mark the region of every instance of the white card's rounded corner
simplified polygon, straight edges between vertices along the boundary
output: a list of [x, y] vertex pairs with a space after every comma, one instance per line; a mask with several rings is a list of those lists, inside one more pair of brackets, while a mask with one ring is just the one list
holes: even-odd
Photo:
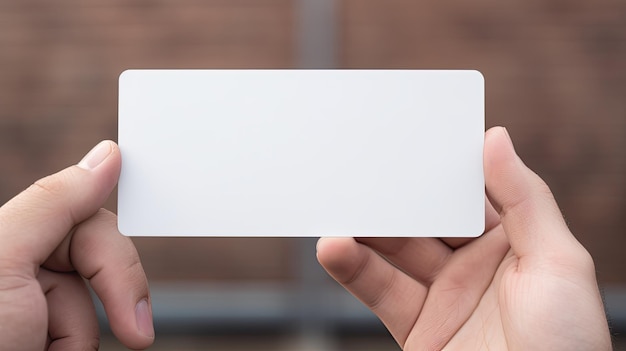
[[135, 236], [130, 234], [129, 233], [123, 224], [119, 219], [119, 216], [117, 226], [118, 232], [122, 235], [128, 237], [130, 237]]
[[477, 224], [475, 228], [471, 228], [473, 229], [468, 233], [472, 233], [468, 235], [468, 237], [475, 238], [481, 237], [485, 232], [486, 230], [486, 224], [484, 220], [483, 220], [478, 223]]
[[468, 72], [475, 76], [476, 76], [476, 78], [480, 80], [481, 84], [483, 84], [484, 86], [485, 80], [484, 74], [479, 70], [477, 69], [470, 69], [472, 70], [468, 70]]
[[133, 71], [137, 71], [133, 69], [125, 69], [119, 74], [118, 78], [118, 82], [121, 84], [123, 80], [125, 80], [128, 75], [132, 74]]

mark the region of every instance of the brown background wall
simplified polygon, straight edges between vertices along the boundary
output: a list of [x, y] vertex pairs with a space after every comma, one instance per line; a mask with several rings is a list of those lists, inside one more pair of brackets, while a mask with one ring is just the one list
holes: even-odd
[[[485, 74], [487, 85], [487, 125], [506, 124], [526, 162], [546, 178], [556, 194], [574, 232], [595, 255], [602, 282], [626, 282], [622, 249], [626, 243], [626, 28], [626, 5], [619, 1], [514, 1], [505, 3], [491, 0], [469, 2], [338, 0], [338, 61], [340, 68], [477, 68]], [[247, 67], [258, 68], [295, 68], [294, 3], [288, 0], [124, 1], [89, 3], [67, 0], [51, 2], [41, 0], [5, 1], [0, 2], [0, 200], [5, 201], [38, 178], [74, 162], [101, 138], [116, 138], [117, 75], [124, 69], [137, 67], [198, 68]], [[174, 256], [170, 270], [154, 262], [155, 273], [167, 277], [288, 277], [289, 240], [269, 239], [137, 240], [150, 268], [150, 256]], [[202, 264], [202, 273], [183, 272], [175, 264], [183, 262]], [[114, 198], [107, 205], [114, 209]]]
[[[626, 222], [626, 2], [614, 0], [517, 0], [504, 2], [493, 0], [464, 1], [338, 0], [336, 14], [337, 34], [336, 61], [339, 68], [474, 68], [483, 71], [487, 86], [487, 126], [506, 124], [524, 160], [547, 180], [554, 191], [574, 233], [594, 255], [602, 284], [626, 284], [625, 262]], [[36, 179], [75, 162], [100, 139], [116, 139], [117, 75], [126, 68], [297, 68], [296, 3], [288, 0], [181, 0], [88, 2], [67, 0], [0, 0], [0, 202], [4, 202]], [[295, 239], [135, 239], [151, 280], [294, 280]], [[115, 196], [106, 205], [114, 210]]]
[[343, 67], [374, 68], [475, 68], [481, 70], [486, 78], [487, 126], [506, 125], [513, 138], [518, 151], [529, 165], [544, 177], [552, 188], [573, 231], [593, 254], [603, 283], [626, 283], [626, 261], [623, 252], [626, 247], [626, 2], [612, 0], [590, 1], [459, 1], [347, 0], [342, 2], [341, 21], [341, 62]]
[[[119, 73], [128, 68], [183, 68], [242, 67], [279, 68], [292, 66], [292, 3], [284, 0], [260, 1], [250, 0], [218, 1], [112, 1], [92, 3], [77, 1], [26, 1], [0, 1], [0, 166], [0, 200], [5, 201], [38, 178], [76, 162], [100, 139], [117, 139], [117, 80]], [[288, 274], [289, 243], [285, 240], [269, 239], [236, 240], [232, 239], [141, 239], [136, 241], [143, 256], [148, 274], [155, 279], [187, 279], [206, 278], [237, 279], [282, 278]], [[106, 206], [115, 210], [115, 195]]]

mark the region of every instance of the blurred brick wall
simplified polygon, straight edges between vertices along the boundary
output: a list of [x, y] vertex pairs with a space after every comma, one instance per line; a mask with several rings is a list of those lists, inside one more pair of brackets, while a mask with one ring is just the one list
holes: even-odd
[[[506, 124], [521, 154], [552, 186], [572, 228], [596, 258], [601, 281], [626, 283], [624, 248], [626, 244], [626, 34], [626, 3], [622, 1], [540, 0], [499, 2], [495, 0], [462, 1], [338, 0], [339, 65], [346, 68], [477, 68], [485, 74], [487, 85], [487, 125]], [[294, 67], [294, 4], [287, 0], [178, 0], [85, 2], [65, 0], [0, 0], [0, 201], [5, 201], [37, 178], [75, 162], [101, 138], [116, 139], [117, 97], [117, 75], [126, 68], [221, 68], [230, 67], [285, 68]], [[284, 239], [136, 239], [150, 278], [167, 279], [217, 278], [222, 279], [280, 279], [292, 277], [293, 240]], [[114, 208], [114, 197], [107, 206]]]
[[[293, 60], [292, 26], [293, 16], [292, 3], [287, 0], [165, 0], [88, 2], [67, 0], [1, 0], [0, 8], [0, 202], [4, 202], [38, 178], [76, 162], [100, 139], [117, 139], [117, 81], [119, 73], [128, 68], [289, 68]], [[290, 277], [291, 244], [290, 240], [272, 239], [136, 239], [136, 243], [143, 259], [149, 279], [271, 279]], [[115, 210], [114, 195], [106, 207]]]
[[626, 260], [624, 253], [626, 246], [626, 2], [614, 0], [517, 0], [513, 1], [481, 0], [475, 1], [343, 0], [339, 17], [343, 30], [341, 38], [341, 62], [344, 67], [373, 68], [473, 68], [481, 70], [486, 79], [487, 126], [506, 125], [514, 140], [518, 151], [529, 165], [544, 177], [552, 188], [573, 231], [594, 256], [601, 281], [626, 283]]

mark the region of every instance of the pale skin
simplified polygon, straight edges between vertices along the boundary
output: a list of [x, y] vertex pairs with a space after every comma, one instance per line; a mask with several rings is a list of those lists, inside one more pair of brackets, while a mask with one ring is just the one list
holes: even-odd
[[[332, 276], [378, 315], [404, 350], [611, 350], [611, 340], [591, 257], [569, 231], [546, 184], [519, 160], [504, 128], [493, 128], [486, 133], [484, 158], [487, 196], [486, 232], [477, 239], [401, 238], [324, 238], [318, 242], [318, 260]], [[116, 184], [120, 169], [120, 151], [113, 142], [107, 141], [99, 144], [76, 165], [39, 181], [0, 208], [0, 346], [9, 350], [90, 350], [98, 348], [98, 327], [94, 308], [82, 278], [87, 279], [103, 303], [114, 333], [123, 344], [132, 349], [142, 349], [152, 345], [154, 338], [150, 297], [146, 278], [133, 243], [118, 233], [114, 214], [100, 208]]]
[[99, 332], [94, 306], [83, 279], [87, 279], [103, 303], [113, 331], [122, 343], [131, 349], [143, 349], [152, 344], [154, 337], [150, 299], [147, 281], [136, 251], [131, 241], [117, 232], [115, 215], [100, 208], [117, 182], [121, 161], [119, 149], [112, 141], [106, 141], [99, 144], [78, 164], [38, 181], [0, 208], [0, 348], [4, 350], [97, 350], [99, 343]]
[[317, 245], [317, 258], [330, 275], [372, 310], [382, 321], [403, 350], [612, 350], [611, 339], [591, 256], [570, 232], [547, 185], [523, 163], [516, 153], [506, 130], [498, 127], [487, 131], [485, 138], [484, 165], [487, 197], [486, 230], [481, 237], [474, 239], [402, 238], [322, 238]]

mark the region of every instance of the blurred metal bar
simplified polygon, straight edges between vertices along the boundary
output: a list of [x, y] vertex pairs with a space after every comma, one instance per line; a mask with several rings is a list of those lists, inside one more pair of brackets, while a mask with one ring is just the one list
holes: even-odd
[[339, 294], [335, 291], [335, 296], [328, 296], [330, 292], [327, 275], [316, 259], [316, 248], [317, 238], [296, 238], [298, 246], [297, 276], [299, 280], [299, 288], [293, 309], [299, 311], [299, 332], [303, 349], [310, 350], [326, 350], [330, 351], [338, 349], [333, 343], [331, 335], [338, 316], [332, 316], [333, 310], [327, 310], [327, 302], [333, 298], [338, 298]]
[[[301, 300], [302, 294], [301, 286], [288, 284], [270, 283], [217, 283], [213, 284], [186, 282], [161, 282], [151, 284], [151, 295], [155, 328], [158, 333], [178, 333], [187, 334], [197, 332], [205, 333], [226, 331], [237, 332], [250, 332], [272, 330], [281, 331], [298, 332], [303, 318], [309, 318], [302, 313], [311, 313], [314, 306], [317, 310], [314, 319], [316, 323], [323, 323], [327, 332], [335, 332], [339, 329], [344, 330], [358, 330], [368, 333], [379, 331], [385, 333], [384, 327], [372, 313], [351, 295], [338, 286], [315, 290], [317, 305], [309, 305], [309, 301]], [[108, 331], [108, 322], [101, 303], [94, 297], [98, 317], [103, 329]]]
[[619, 333], [621, 334], [626, 333], [626, 286], [607, 286], [602, 289], [603, 298], [605, 303], [605, 306], [609, 320], [609, 323], [613, 333]]
[[[316, 239], [312, 238], [296, 239], [298, 254], [297, 265], [298, 289], [289, 297], [292, 304], [292, 309], [298, 316], [297, 323], [302, 344], [300, 348], [304, 350], [324, 350], [331, 351], [337, 348], [332, 343], [329, 333], [333, 328], [338, 316], [328, 316], [323, 306], [329, 301], [335, 301], [336, 296], [326, 296], [329, 292], [323, 288], [329, 286], [325, 283], [326, 275], [315, 260], [315, 249]], [[334, 68], [338, 67], [337, 48], [337, 4], [335, 0], [295, 0], [295, 27], [296, 67], [301, 68], [316, 68], [323, 69]]]
[[[222, 332], [239, 332], [280, 331], [295, 332], [301, 320], [303, 311], [310, 311], [315, 305], [307, 307], [303, 310], [294, 307], [294, 302], [307, 305], [307, 301], [300, 301], [301, 294], [300, 287], [286, 284], [254, 283], [205, 284], [201, 283], [157, 283], [151, 285], [151, 290], [155, 328], [158, 334], [178, 333], [182, 334]], [[324, 306], [317, 305], [318, 311], [315, 317], [318, 323], [324, 323], [326, 333], [349, 330], [365, 335], [373, 333], [386, 333], [385, 328], [373, 314], [352, 296], [338, 286], [324, 289], [316, 289], [317, 301], [323, 301]], [[626, 333], [626, 286], [607, 286], [602, 289], [608, 316], [613, 333]], [[110, 331], [103, 307], [94, 296], [98, 317], [103, 330]]]
[[337, 50], [338, 38], [337, 4], [336, 0], [295, 0], [295, 39], [296, 52], [297, 68], [336, 68], [338, 65]]

